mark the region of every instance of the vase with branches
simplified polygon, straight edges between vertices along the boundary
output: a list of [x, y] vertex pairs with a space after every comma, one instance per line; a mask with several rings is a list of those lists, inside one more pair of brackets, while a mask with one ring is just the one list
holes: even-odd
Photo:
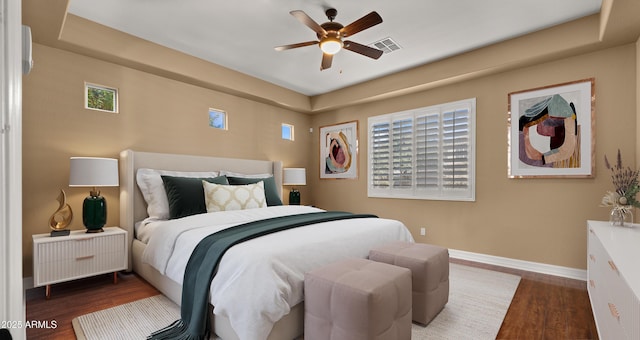
[[610, 222], [614, 225], [623, 225], [633, 223], [633, 208], [640, 207], [640, 203], [636, 198], [636, 194], [640, 191], [640, 187], [638, 183], [638, 176], [640, 171], [632, 168], [628, 166], [624, 168], [620, 151], [618, 150], [616, 161], [612, 166], [605, 154], [605, 165], [611, 174], [611, 178], [615, 191], [608, 191], [602, 199], [601, 205], [612, 208], [610, 218]]

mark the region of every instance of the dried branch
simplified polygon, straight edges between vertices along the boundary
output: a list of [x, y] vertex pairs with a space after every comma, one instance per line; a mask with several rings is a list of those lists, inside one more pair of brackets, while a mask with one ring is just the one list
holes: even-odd
[[638, 184], [638, 176], [640, 175], [640, 171], [629, 167], [623, 168], [622, 158], [619, 148], [618, 150], [615, 168], [611, 166], [605, 154], [605, 165], [611, 172], [611, 177], [616, 193], [619, 195], [616, 203], [622, 205], [629, 205], [637, 207], [640, 207], [640, 202], [637, 201], [635, 197], [640, 190], [640, 186]]

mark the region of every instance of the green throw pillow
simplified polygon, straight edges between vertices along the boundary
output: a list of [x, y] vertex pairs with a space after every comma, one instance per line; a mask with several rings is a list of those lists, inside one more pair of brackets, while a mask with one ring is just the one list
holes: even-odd
[[204, 180], [211, 183], [227, 185], [229, 184], [225, 176], [220, 176], [212, 178], [197, 178], [181, 177], [165, 176], [161, 176], [165, 190], [167, 194], [167, 198], [169, 205], [169, 211], [170, 219], [174, 219], [207, 212], [205, 203], [204, 192], [202, 181]]
[[283, 204], [278, 193], [274, 177], [272, 176], [264, 178], [251, 178], [237, 177], [227, 176], [230, 185], [240, 185], [253, 184], [264, 180], [264, 189], [268, 207], [269, 206], [275, 206]]

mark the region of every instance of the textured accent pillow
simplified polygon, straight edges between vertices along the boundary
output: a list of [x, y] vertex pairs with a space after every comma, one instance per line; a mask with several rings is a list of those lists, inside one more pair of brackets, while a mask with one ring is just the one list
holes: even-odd
[[269, 206], [275, 206], [283, 204], [278, 192], [275, 181], [274, 177], [270, 176], [261, 178], [249, 177], [236, 177], [226, 174], [230, 185], [241, 185], [252, 184], [264, 181], [264, 188], [267, 204]]
[[244, 185], [222, 185], [201, 181], [204, 188], [205, 201], [207, 212], [212, 212], [258, 208], [262, 208], [267, 207], [264, 188], [264, 182], [261, 181], [257, 183]]
[[169, 218], [174, 219], [207, 212], [205, 202], [203, 186], [202, 182], [205, 181], [212, 183], [228, 185], [227, 177], [222, 176], [211, 178], [195, 178], [167, 176], [161, 175], [167, 196], [169, 208]]
[[147, 204], [147, 212], [150, 220], [166, 220], [170, 218], [169, 206], [167, 196], [161, 176], [166, 174], [166, 176], [207, 178], [220, 176], [218, 171], [193, 172], [162, 170], [144, 168], [139, 168], [136, 173], [136, 182]]

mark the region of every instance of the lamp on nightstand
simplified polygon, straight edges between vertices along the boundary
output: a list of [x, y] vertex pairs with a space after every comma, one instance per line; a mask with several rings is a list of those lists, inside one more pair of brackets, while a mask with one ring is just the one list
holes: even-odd
[[93, 187], [88, 197], [86, 197], [83, 203], [83, 221], [88, 233], [103, 232], [102, 227], [106, 224], [107, 214], [107, 207], [105, 198], [100, 195], [100, 191], [96, 187], [111, 187], [119, 185], [118, 176], [118, 159], [89, 157], [71, 157], [70, 176], [69, 187]]
[[[305, 168], [284, 168], [283, 184], [292, 186], [297, 185], [306, 185], [306, 172]], [[300, 205], [300, 193], [296, 188], [292, 188], [289, 195], [289, 205]]]

